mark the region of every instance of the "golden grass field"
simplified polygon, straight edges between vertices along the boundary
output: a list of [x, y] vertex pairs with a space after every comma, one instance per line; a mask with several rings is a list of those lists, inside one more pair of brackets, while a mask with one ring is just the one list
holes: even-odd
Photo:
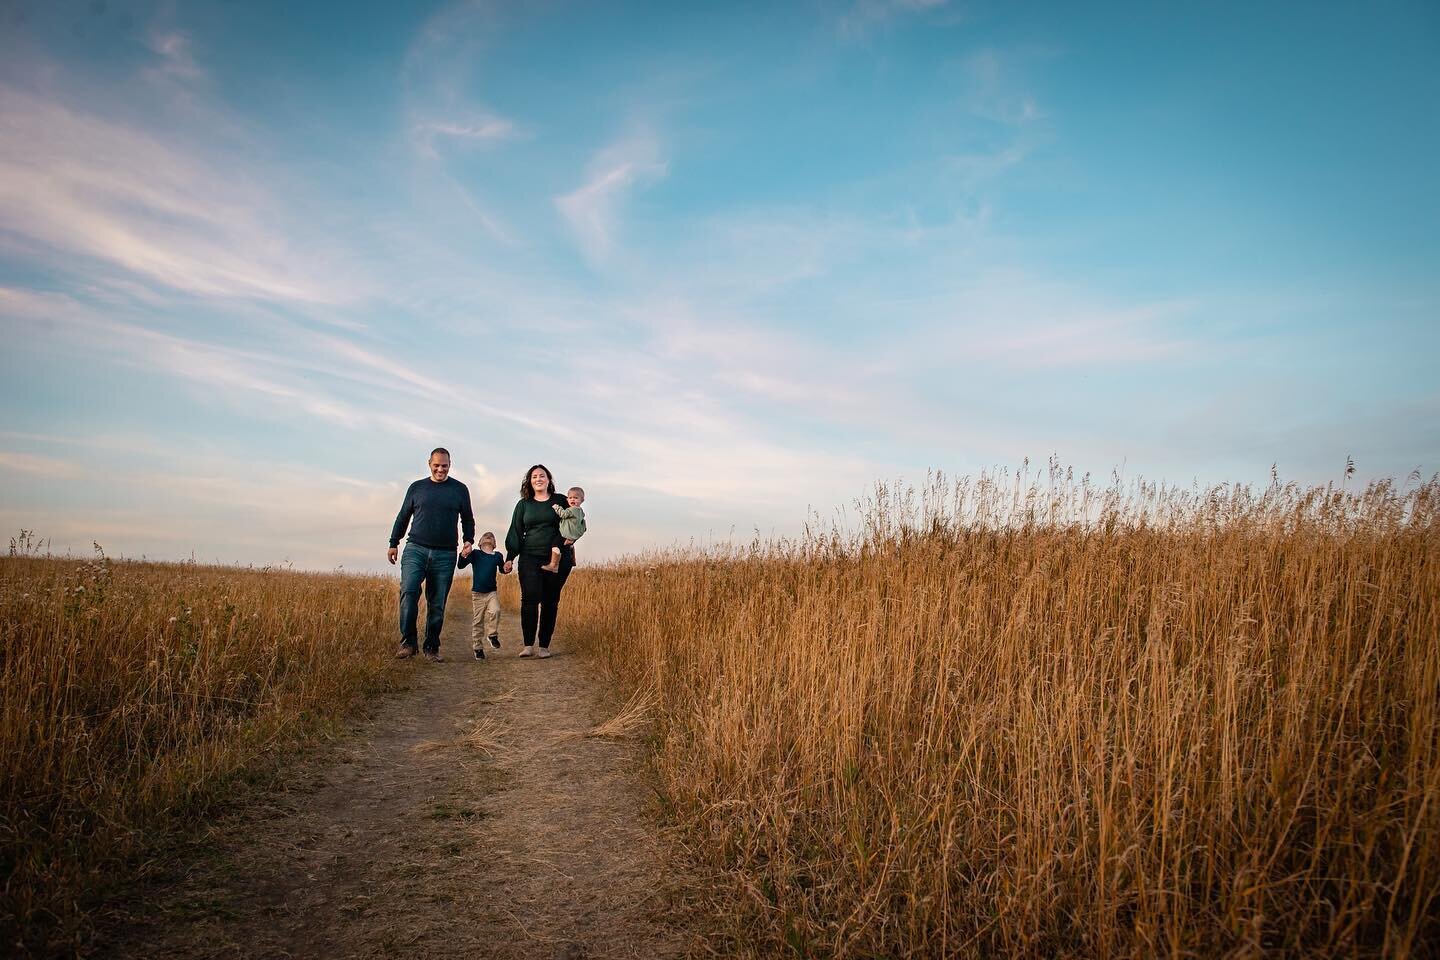
[[1364, 489], [1096, 487], [1052, 468], [1040, 476], [1005, 474], [899, 493], [884, 489], [839, 524], [814, 523], [803, 539], [658, 553], [576, 573], [567, 589], [562, 624], [657, 721], [657, 764], [665, 798], [697, 858], [724, 878], [714, 909], [760, 931], [754, 954], [862, 957], [1019, 956], [1436, 956], [1440, 938], [1440, 482], [1380, 483]]
[[324, 732], [326, 723], [387, 683], [396, 596], [394, 580], [334, 574], [109, 561], [98, 551], [90, 561], [34, 556], [22, 538], [0, 562], [0, 692], [0, 876], [0, 954], [19, 942], [37, 952], [61, 952], [83, 940], [95, 900], [161, 837], [183, 830], [233, 793], [240, 780], [267, 770], [277, 755]]
[[[1342, 489], [1098, 487], [1052, 468], [1040, 476], [1005, 474], [877, 494], [834, 522], [813, 521], [803, 538], [657, 553], [576, 571], [565, 593], [560, 642], [581, 647], [631, 700], [610, 733], [652, 729], [659, 793], [685, 847], [717, 882], [709, 905], [735, 937], [717, 950], [759, 956], [1427, 956], [1440, 948], [1440, 479]], [[80, 938], [94, 897], [154, 840], [201, 818], [241, 783], [391, 678], [396, 582], [383, 578], [27, 556], [24, 546], [0, 563], [3, 704], [0, 708], [0, 922]], [[513, 617], [514, 577], [501, 581]]]

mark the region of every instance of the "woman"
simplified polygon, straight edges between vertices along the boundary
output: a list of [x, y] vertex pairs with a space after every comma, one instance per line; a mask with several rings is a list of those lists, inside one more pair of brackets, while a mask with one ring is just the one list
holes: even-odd
[[[553, 507], [564, 504], [564, 498], [555, 494], [553, 480], [548, 468], [537, 463], [528, 472], [521, 486], [520, 494], [505, 541], [507, 566], [518, 558], [518, 576], [521, 593], [521, 616], [523, 647], [519, 657], [550, 657], [549, 646], [554, 630], [560, 595], [572, 565], [563, 560], [557, 572], [547, 572], [541, 568], [550, 562], [551, 545], [559, 530], [559, 519]], [[538, 630], [539, 650], [535, 651]]]

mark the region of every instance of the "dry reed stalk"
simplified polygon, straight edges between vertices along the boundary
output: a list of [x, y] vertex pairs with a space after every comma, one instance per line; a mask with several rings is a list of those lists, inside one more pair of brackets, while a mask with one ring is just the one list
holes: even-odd
[[1428, 955], [1440, 946], [1440, 480], [1374, 484], [1358, 491], [1281, 485], [1182, 490], [1143, 485], [1099, 487], [1052, 468], [877, 493], [848, 528], [813, 524], [804, 539], [651, 555], [574, 573], [566, 592], [567, 636], [655, 708], [659, 771], [676, 816], [718, 872], [736, 871], [735, 896], [715, 902], [763, 932], [755, 951], [800, 951], [809, 956]]
[[614, 717], [595, 726], [585, 732], [584, 737], [621, 739], [633, 736], [649, 724], [654, 704], [647, 690], [641, 689], [634, 692], [626, 703]]
[[476, 722], [473, 728], [460, 737], [457, 742], [464, 746], [482, 753], [493, 758], [501, 748], [505, 733], [503, 726], [494, 716], [487, 716]]

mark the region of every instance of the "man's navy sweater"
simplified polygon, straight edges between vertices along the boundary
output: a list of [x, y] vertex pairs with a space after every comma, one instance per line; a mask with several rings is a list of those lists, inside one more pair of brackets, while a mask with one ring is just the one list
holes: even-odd
[[457, 548], [456, 527], [457, 515], [461, 523], [464, 543], [473, 543], [475, 526], [468, 489], [463, 483], [448, 476], [443, 482], [437, 482], [425, 477], [410, 484], [392, 530], [389, 546], [397, 547], [409, 524], [409, 542], [430, 548], [453, 550]]

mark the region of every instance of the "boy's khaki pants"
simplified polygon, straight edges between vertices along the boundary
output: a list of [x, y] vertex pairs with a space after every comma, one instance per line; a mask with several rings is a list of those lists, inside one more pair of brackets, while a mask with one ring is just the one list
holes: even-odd
[[498, 636], [501, 607], [497, 591], [472, 593], [472, 649], [480, 649], [488, 636]]

